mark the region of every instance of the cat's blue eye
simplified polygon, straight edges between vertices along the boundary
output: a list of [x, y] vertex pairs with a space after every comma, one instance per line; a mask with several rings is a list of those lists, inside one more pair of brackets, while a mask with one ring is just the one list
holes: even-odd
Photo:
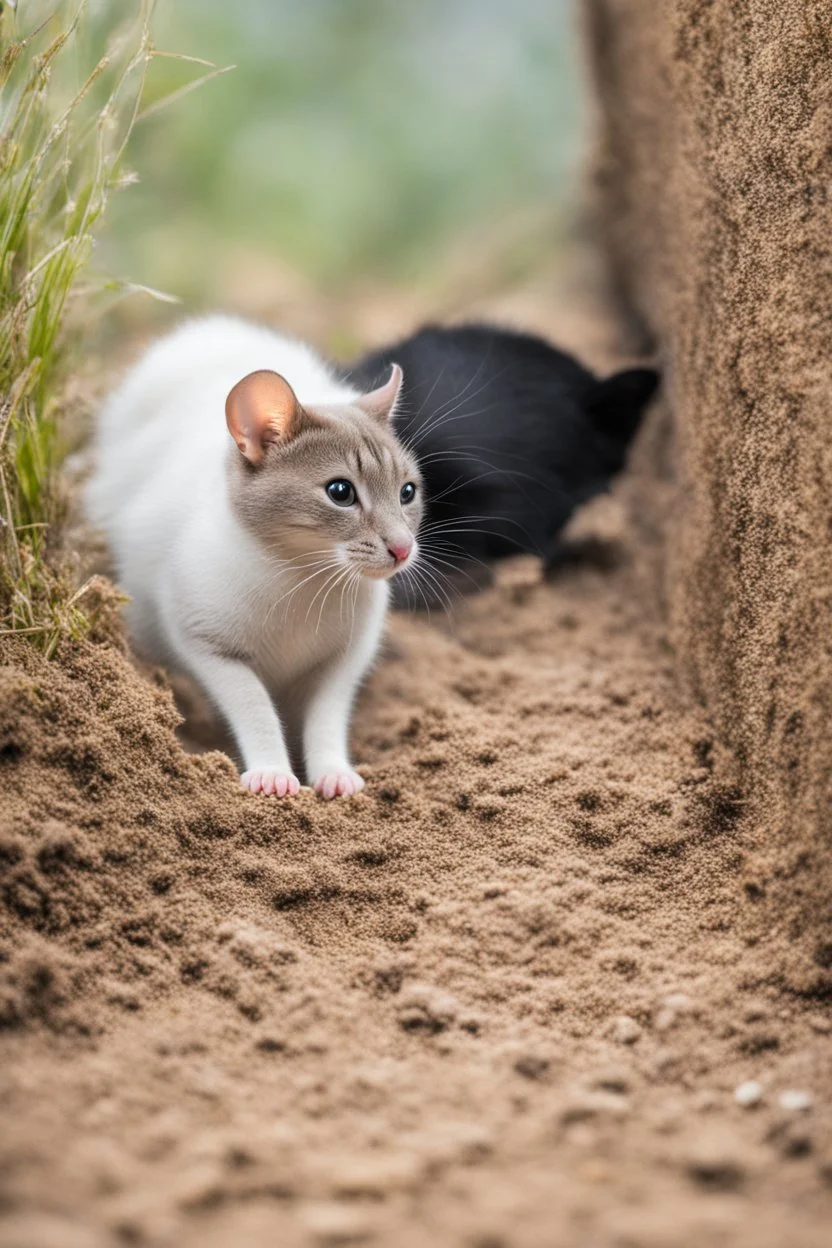
[[326, 486], [326, 492], [331, 501], [335, 502], [338, 506], [347, 507], [353, 505], [356, 500], [356, 492], [352, 483], [344, 479], [336, 479], [329, 482]]
[[407, 504], [413, 501], [416, 493], [416, 487], [414, 483], [408, 482], [403, 485], [400, 494], [400, 500], [402, 504]]

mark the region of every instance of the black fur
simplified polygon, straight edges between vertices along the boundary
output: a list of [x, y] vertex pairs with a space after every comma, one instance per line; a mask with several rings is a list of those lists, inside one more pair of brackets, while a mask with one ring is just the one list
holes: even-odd
[[349, 369], [348, 379], [364, 391], [387, 380], [393, 361], [402, 365], [404, 380], [395, 422], [398, 434], [413, 446], [422, 465], [426, 488], [427, 513], [420, 536], [423, 556], [437, 571], [448, 572], [448, 563], [463, 571], [514, 552], [533, 552], [549, 561], [555, 553], [558, 535], [577, 506], [605, 489], [621, 467], [645, 406], [658, 385], [658, 374], [651, 368], [626, 369], [600, 381], [572, 357], [535, 336], [482, 325], [446, 328], [426, 326], [410, 337], [366, 355]]

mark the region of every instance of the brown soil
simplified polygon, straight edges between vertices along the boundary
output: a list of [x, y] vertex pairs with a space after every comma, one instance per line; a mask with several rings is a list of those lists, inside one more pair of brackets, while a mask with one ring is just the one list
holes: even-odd
[[[307, 792], [290, 804], [244, 795], [225, 756], [183, 752], [170, 692], [136, 674], [116, 641], [67, 647], [52, 664], [6, 641], [0, 673], [0, 1242], [6, 1248], [226, 1248], [360, 1243], [478, 1248], [808, 1248], [828, 1244], [832, 1204], [832, 943], [816, 900], [832, 895], [821, 840], [829, 773], [828, 605], [821, 556], [830, 478], [817, 364], [828, 308], [815, 309], [816, 208], [780, 198], [827, 149], [805, 120], [819, 102], [820, 6], [784, 3], [596, 3], [605, 73], [607, 241], [626, 300], [659, 341], [673, 406], [655, 410], [615, 500], [582, 517], [583, 533], [601, 535], [605, 567], [573, 566], [546, 585], [532, 560], [506, 565], [496, 587], [461, 605], [451, 621], [394, 619], [388, 655], [364, 693], [355, 732], [369, 785], [359, 798], [326, 806]], [[513, 315], [600, 360], [611, 350], [600, 321], [553, 320], [549, 285], [524, 298], [476, 310]], [[654, 587], [664, 585], [674, 645], [711, 717], [680, 691]], [[798, 403], [807, 437], [790, 441], [789, 404]], [[738, 1103], [736, 1088], [757, 1081], [757, 1104]], [[769, 75], [793, 85], [775, 109]], [[396, 331], [386, 312], [374, 322], [380, 335]], [[777, 41], [763, 35], [763, 14], [776, 21]]]
[[[614, 567], [574, 567], [545, 585], [533, 560], [506, 565], [496, 587], [462, 605], [452, 621], [395, 619], [388, 656], [365, 693], [355, 730], [369, 785], [359, 798], [326, 806], [307, 792], [290, 804], [244, 795], [225, 756], [182, 752], [169, 692], [137, 676], [116, 644], [81, 644], [48, 665], [23, 646], [8, 646], [0, 678], [2, 1097], [0, 1240], [5, 1248], [94, 1248], [125, 1243], [194, 1248], [355, 1243], [498, 1246], [825, 1245], [832, 1208], [832, 1068], [829, 956], [793, 936], [789, 910], [766, 899], [775, 872], [792, 871], [790, 897], [800, 892], [806, 863], [776, 859], [767, 874], [759, 850], [763, 832], [723, 773], [720, 752], [702, 715], [679, 699], [665, 642], [641, 588], [652, 551], [634, 538], [614, 500], [583, 520], [584, 531], [601, 533]], [[746, 1079], [762, 1084], [760, 1104], [743, 1108], [733, 1092]], [[809, 1093], [805, 1109], [779, 1103], [787, 1092]]]
[[[829, 880], [832, 869], [832, 453], [829, 416], [832, 405], [832, 262], [832, 141], [832, 7], [824, 0], [679, 0], [674, 4], [631, 0], [588, 0], [585, 8], [599, 110], [596, 186], [600, 229], [623, 302], [662, 355], [673, 395], [673, 489], [661, 492], [643, 482], [642, 507], [667, 536], [661, 582], [669, 616], [669, 635], [685, 675], [711, 710], [720, 737], [732, 746], [742, 784], [771, 822], [770, 845], [800, 848], [822, 862], [815, 872], [827, 941], [832, 927]], [[667, 461], [654, 458], [652, 481], [667, 479]]]

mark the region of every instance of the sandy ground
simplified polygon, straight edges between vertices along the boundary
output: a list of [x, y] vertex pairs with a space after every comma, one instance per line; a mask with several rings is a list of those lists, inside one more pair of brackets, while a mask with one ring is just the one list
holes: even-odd
[[645, 589], [646, 551], [614, 500], [583, 522], [605, 539], [609, 566], [568, 568], [546, 585], [533, 559], [505, 564], [495, 587], [457, 606], [451, 619], [393, 619], [387, 655], [363, 695], [355, 735], [368, 786], [358, 798], [326, 806], [307, 792], [288, 805], [242, 793], [224, 756], [182, 752], [169, 692], [136, 675], [118, 645], [84, 643], [49, 666], [20, 646], [6, 646], [0, 677], [0, 1053], [0, 1243], [6, 1248], [103, 1248], [120, 1244], [208, 1248], [346, 1244], [488, 1248], [827, 1245], [832, 1217], [832, 1012], [816, 949], [805, 950], [793, 910], [769, 896], [762, 831], [725, 778], [709, 725], [673, 683], [671, 655]]

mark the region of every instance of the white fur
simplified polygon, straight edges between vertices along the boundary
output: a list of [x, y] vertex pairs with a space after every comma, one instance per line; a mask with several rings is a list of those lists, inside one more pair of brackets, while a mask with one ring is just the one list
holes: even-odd
[[[301, 585], [309, 570], [287, 570], [239, 521], [231, 504], [227, 482], [228, 458], [238, 453], [225, 425], [224, 404], [230, 389], [245, 375], [257, 369], [274, 369], [289, 381], [302, 405], [351, 403], [357, 393], [334, 379], [309, 347], [234, 318], [218, 316], [187, 323], [152, 347], [103, 406], [98, 427], [95, 473], [86, 492], [90, 520], [106, 534], [115, 558], [118, 580], [130, 597], [127, 622], [138, 650], [148, 658], [188, 672], [199, 681], [231, 727], [243, 759], [248, 787], [269, 793], [297, 790], [278, 713], [282, 691], [307, 673], [316, 675], [300, 714], [307, 779], [326, 796], [358, 791], [364, 783], [351, 767], [346, 739], [355, 689], [374, 658], [382, 633], [388, 598], [387, 582], [361, 578], [347, 611], [338, 593], [323, 602], [320, 579]], [[248, 662], [229, 656], [239, 653], [252, 657]]]

